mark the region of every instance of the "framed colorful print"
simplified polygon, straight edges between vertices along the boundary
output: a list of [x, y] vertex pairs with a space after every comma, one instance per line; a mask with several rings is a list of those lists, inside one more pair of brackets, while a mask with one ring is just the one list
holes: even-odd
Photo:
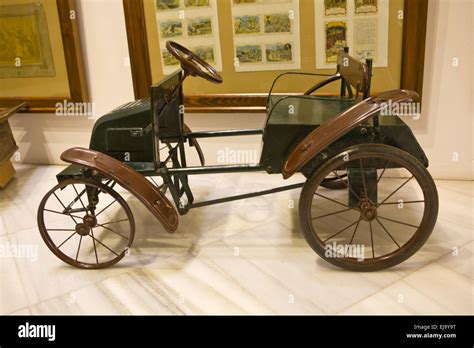
[[[165, 49], [166, 40], [173, 40], [193, 49], [218, 70], [225, 81], [217, 86], [201, 79], [188, 78], [184, 86], [186, 112], [265, 112], [266, 97], [275, 77], [285, 72], [334, 73], [336, 52], [345, 46], [349, 46], [349, 53], [358, 59], [373, 58], [375, 62], [371, 91], [375, 94], [383, 91], [400, 88], [412, 89], [421, 94], [426, 30], [427, 0], [194, 0], [123, 0], [135, 94], [136, 98], [148, 97], [151, 85], [179, 67]], [[301, 79], [290, 77], [278, 92], [285, 93], [301, 93]], [[339, 86], [322, 88], [321, 94], [334, 95], [339, 93]]]

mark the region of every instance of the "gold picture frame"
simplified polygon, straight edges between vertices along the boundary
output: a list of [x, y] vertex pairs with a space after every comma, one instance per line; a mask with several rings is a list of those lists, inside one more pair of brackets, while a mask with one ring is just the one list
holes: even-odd
[[[13, 70], [17, 74], [5, 74], [10, 76], [0, 76], [0, 82], [3, 92], [0, 96], [0, 110], [10, 108], [22, 102], [28, 102], [28, 107], [21, 112], [43, 112], [48, 113], [55, 112], [57, 103], [84, 103], [89, 101], [89, 97], [84, 70], [84, 65], [77, 19], [77, 10], [75, 0], [38, 1], [33, 4], [25, 5], [6, 0], [2, 2], [3, 16], [10, 16], [5, 25], [16, 22], [11, 17], [17, 16], [22, 17], [16, 21], [29, 21], [34, 24], [21, 23], [28, 28], [34, 25], [38, 28], [36, 34], [32, 32], [34, 28], [26, 35], [35, 35], [39, 42], [38, 47], [34, 47], [30, 56], [42, 59], [32, 60], [27, 64], [5, 68], [5, 62], [0, 63], [0, 70], [9, 71]], [[45, 11], [41, 13], [40, 4], [44, 5]], [[57, 91], [48, 87], [51, 85], [56, 87]], [[12, 58], [5, 54], [6, 59]], [[28, 57], [27, 53], [22, 55]], [[15, 44], [10, 41], [10, 45]]]

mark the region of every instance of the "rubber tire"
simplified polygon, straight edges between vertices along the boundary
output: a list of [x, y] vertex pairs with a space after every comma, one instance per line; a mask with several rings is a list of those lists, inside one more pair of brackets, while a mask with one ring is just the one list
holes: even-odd
[[42, 239], [53, 254], [61, 260], [66, 263], [77, 268], [84, 269], [100, 269], [109, 267], [117, 263], [124, 258], [127, 252], [124, 251], [117, 257], [109, 261], [97, 264], [92, 264], [75, 261], [60, 251], [49, 235], [44, 225], [44, 217], [43, 212], [46, 204], [52, 193], [69, 185], [69, 184], [76, 183], [80, 180], [82, 182], [96, 187], [110, 195], [123, 207], [129, 220], [130, 228], [130, 236], [127, 248], [130, 248], [133, 242], [135, 234], [135, 221], [131, 210], [129, 206], [122, 196], [119, 195], [116, 191], [102, 183], [94, 180], [85, 178], [83, 179], [68, 179], [56, 185], [49, 191], [45, 195], [39, 205], [37, 215], [38, 226]]
[[[391, 146], [378, 144], [365, 144], [351, 147], [328, 160], [323, 166], [316, 170], [313, 174], [306, 182], [302, 190], [299, 203], [299, 213], [303, 234], [308, 243], [315, 252], [326, 261], [341, 268], [352, 271], [365, 272], [377, 271], [389, 268], [401, 263], [406, 260], [418, 251], [424, 244], [429, 237], [436, 223], [438, 212], [438, 193], [434, 182], [431, 176], [423, 164], [410, 154], [397, 148]], [[335, 162], [340, 161], [346, 153], [351, 157], [363, 154], [368, 155], [382, 155], [395, 157], [399, 160], [405, 162], [407, 168], [414, 174], [417, 179], [422, 179], [419, 183], [423, 190], [426, 202], [426, 197], [430, 197], [430, 205], [426, 203], [422, 223], [426, 218], [424, 230], [415, 232], [412, 238], [399, 249], [395, 256], [382, 262], [365, 264], [359, 263], [345, 262], [343, 258], [326, 258], [324, 245], [315, 236], [312, 231], [311, 216], [311, 209], [314, 193], [326, 175], [327, 168], [334, 164]], [[416, 240], [412, 241], [416, 236]]]

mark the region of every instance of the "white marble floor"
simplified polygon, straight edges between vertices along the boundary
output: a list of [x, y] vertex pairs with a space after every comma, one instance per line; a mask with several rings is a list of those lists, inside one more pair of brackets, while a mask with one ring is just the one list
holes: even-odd
[[[333, 267], [317, 256], [307, 244], [300, 231], [297, 208], [299, 190], [197, 209], [180, 218], [180, 229], [173, 235], [167, 234], [149, 212], [132, 196], [126, 197], [134, 213], [137, 226], [135, 242], [130, 255], [111, 268], [92, 271], [76, 269], [65, 264], [54, 256], [44, 244], [36, 226], [36, 212], [40, 199], [55, 183], [55, 174], [62, 170], [61, 166], [18, 165], [16, 178], [0, 194], [0, 245], [4, 249], [12, 245], [29, 247], [38, 252], [26, 257], [13, 257], [5, 252], [0, 259], [0, 314], [234, 314], [411, 314], [473, 314], [473, 182], [436, 181], [440, 197], [440, 215], [434, 232], [424, 247], [412, 258], [389, 270], [372, 273], [353, 273]], [[261, 174], [232, 174], [192, 177], [192, 186], [197, 199], [211, 198], [276, 186], [282, 183], [281, 176]], [[295, 177], [292, 182], [299, 182], [303, 178]], [[291, 200], [295, 201], [295, 208], [291, 208]]]

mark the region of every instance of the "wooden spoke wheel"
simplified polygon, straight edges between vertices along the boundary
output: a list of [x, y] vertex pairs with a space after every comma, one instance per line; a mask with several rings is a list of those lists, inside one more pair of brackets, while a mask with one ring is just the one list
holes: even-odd
[[91, 179], [68, 179], [53, 187], [43, 198], [38, 209], [38, 224], [41, 235], [46, 244], [53, 253], [63, 261], [78, 268], [95, 269], [108, 267], [120, 261], [127, 253], [134, 239], [135, 223], [131, 210], [123, 198], [113, 189], [114, 183], [109, 181], [107, 185]]
[[[434, 182], [424, 165], [410, 154], [394, 147], [373, 144], [355, 146], [330, 159], [313, 174], [304, 185], [301, 195], [299, 209], [301, 225], [305, 238], [316, 253], [331, 264], [353, 271], [375, 271], [391, 267], [406, 260], [422, 247], [434, 228], [438, 212], [438, 196]], [[340, 182], [344, 182], [345, 190], [332, 190], [321, 185], [330, 175], [337, 176], [342, 170], [347, 170], [347, 180], [341, 177]]]

